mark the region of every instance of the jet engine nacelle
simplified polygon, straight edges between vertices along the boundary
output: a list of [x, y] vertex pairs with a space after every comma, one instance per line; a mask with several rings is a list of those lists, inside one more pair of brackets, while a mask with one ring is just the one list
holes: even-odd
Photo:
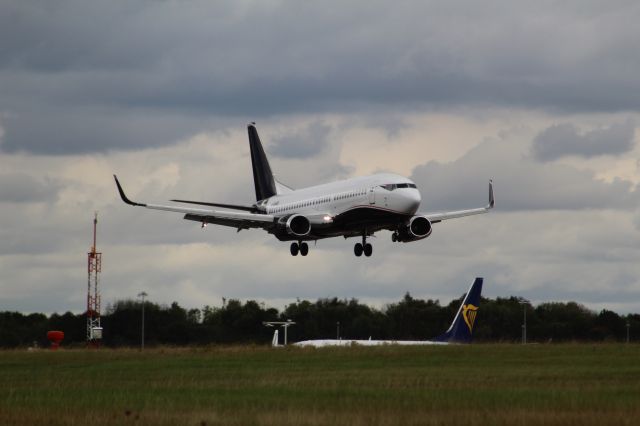
[[405, 242], [415, 241], [426, 238], [432, 234], [432, 226], [430, 221], [426, 218], [422, 216], [413, 216], [406, 224], [402, 226], [393, 234], [392, 238], [394, 241]]
[[303, 237], [309, 235], [311, 229], [311, 225], [309, 219], [302, 215], [298, 214], [294, 214], [287, 219], [285, 226], [286, 232], [290, 235], [297, 237]]

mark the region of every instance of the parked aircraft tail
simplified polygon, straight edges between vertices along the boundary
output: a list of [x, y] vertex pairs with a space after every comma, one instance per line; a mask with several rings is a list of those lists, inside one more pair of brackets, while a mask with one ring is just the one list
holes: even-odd
[[473, 329], [478, 312], [483, 282], [483, 278], [476, 278], [466, 294], [452, 323], [448, 330], [443, 334], [433, 339], [434, 341], [445, 342], [469, 343], [472, 338]]

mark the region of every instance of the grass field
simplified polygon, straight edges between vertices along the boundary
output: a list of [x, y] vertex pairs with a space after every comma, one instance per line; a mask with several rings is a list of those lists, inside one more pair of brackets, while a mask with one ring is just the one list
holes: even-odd
[[472, 425], [556, 424], [568, 425], [637, 424], [640, 413], [640, 345], [609, 344], [531, 345], [479, 345], [442, 347], [298, 348], [274, 349], [266, 347], [214, 347], [203, 349], [184, 349], [120, 350], [0, 351], [0, 424], [88, 425], [127, 424], [231, 425], [380, 425], [449, 424]]

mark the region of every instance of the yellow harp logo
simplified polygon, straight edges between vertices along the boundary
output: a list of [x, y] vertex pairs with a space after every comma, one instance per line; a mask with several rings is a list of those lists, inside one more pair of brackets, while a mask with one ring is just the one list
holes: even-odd
[[477, 315], [478, 307], [471, 304], [466, 304], [468, 305], [463, 305], [463, 311], [462, 313], [464, 320], [468, 327], [470, 333], [472, 332], [473, 326]]

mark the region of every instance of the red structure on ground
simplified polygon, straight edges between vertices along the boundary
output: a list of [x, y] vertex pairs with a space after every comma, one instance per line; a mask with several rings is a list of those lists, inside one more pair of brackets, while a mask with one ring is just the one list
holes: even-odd
[[60, 344], [64, 338], [64, 332], [60, 331], [48, 331], [47, 334], [47, 338], [51, 343], [50, 349], [52, 350], [56, 350], [59, 348]]

